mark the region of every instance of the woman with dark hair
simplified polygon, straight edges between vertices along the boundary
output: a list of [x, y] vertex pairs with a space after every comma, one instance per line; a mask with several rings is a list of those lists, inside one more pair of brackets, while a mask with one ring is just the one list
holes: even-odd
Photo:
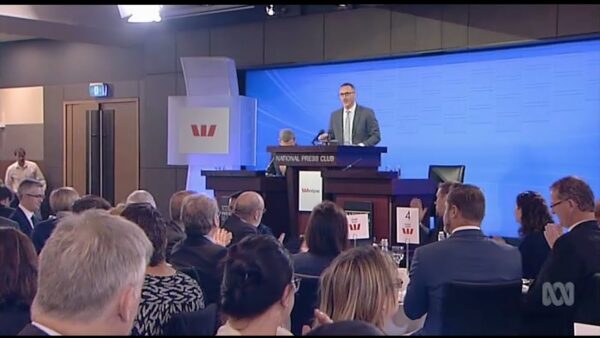
[[166, 252], [167, 242], [165, 221], [157, 210], [148, 203], [134, 203], [126, 206], [120, 215], [141, 227], [152, 243], [154, 250], [149, 264], [147, 268], [137, 317], [134, 322], [132, 335], [163, 335], [165, 325], [173, 315], [182, 312], [191, 312], [204, 308], [204, 298], [203, 293], [196, 281], [187, 275], [172, 268], [166, 261]]
[[309, 218], [304, 237], [308, 251], [293, 255], [295, 273], [314, 276], [319, 277], [323, 271], [330, 264], [333, 259], [350, 246], [348, 238], [348, 222], [345, 212], [341, 208], [331, 201], [324, 201], [314, 207]]
[[297, 282], [293, 277], [293, 268], [290, 255], [278, 240], [268, 235], [253, 235], [243, 239], [229, 248], [224, 264], [224, 275], [222, 285], [221, 311], [228, 316], [227, 322], [218, 329], [217, 335], [292, 335], [289, 331], [280, 326], [288, 319], [294, 303], [294, 295], [298, 287]]
[[554, 223], [544, 199], [539, 193], [532, 191], [527, 191], [517, 195], [516, 202], [515, 217], [517, 222], [522, 225], [519, 229], [519, 235], [522, 240], [519, 248], [522, 258], [523, 278], [528, 279], [534, 279], [538, 274], [550, 251], [550, 247], [544, 236], [544, 228], [549, 223]]
[[348, 236], [348, 221], [344, 210], [331, 201], [324, 201], [314, 207], [309, 218], [304, 237], [305, 241], [306, 251], [293, 255], [295, 275], [302, 278], [302, 282], [291, 316], [291, 330], [296, 335], [301, 335], [303, 326], [311, 323], [314, 318], [314, 309], [318, 307], [319, 278], [322, 273], [339, 254], [350, 247]]
[[10, 227], [0, 227], [0, 335], [17, 335], [30, 321], [30, 307], [37, 289], [37, 255], [33, 244], [29, 237], [28, 237], [20, 231]]

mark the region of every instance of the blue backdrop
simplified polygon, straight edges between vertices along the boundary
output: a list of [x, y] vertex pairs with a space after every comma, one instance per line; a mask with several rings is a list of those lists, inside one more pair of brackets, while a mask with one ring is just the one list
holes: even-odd
[[374, 109], [381, 128], [382, 141], [379, 145], [388, 147], [388, 153], [384, 155], [381, 170], [401, 168], [402, 178], [426, 178], [429, 164], [466, 164], [465, 182], [480, 186], [485, 193], [487, 206], [483, 229], [487, 234], [516, 237], [518, 225], [514, 219], [515, 198], [518, 193], [529, 189], [539, 191], [548, 199], [550, 183], [565, 175], [579, 175], [590, 183], [597, 197], [600, 190], [600, 39], [513, 48], [370, 61], [248, 71], [246, 75], [246, 96], [258, 98], [257, 153], [257, 168], [265, 168], [270, 158], [265, 147], [276, 144], [280, 128], [293, 128], [300, 144], [309, 144], [319, 129], [327, 129], [330, 113], [341, 106], [338, 96], [339, 85], [346, 81], [355, 84], [358, 103]]

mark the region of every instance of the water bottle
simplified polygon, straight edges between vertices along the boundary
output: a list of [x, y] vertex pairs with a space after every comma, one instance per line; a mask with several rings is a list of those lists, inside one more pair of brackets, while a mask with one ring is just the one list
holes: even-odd
[[381, 249], [384, 252], [388, 252], [388, 239], [385, 238], [381, 240], [381, 245], [380, 243]]
[[439, 231], [438, 234], [438, 241], [441, 241], [445, 239], [446, 237], [444, 231]]

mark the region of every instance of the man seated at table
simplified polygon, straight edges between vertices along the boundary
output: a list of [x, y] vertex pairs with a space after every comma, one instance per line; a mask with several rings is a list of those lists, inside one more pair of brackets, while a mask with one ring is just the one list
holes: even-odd
[[[290, 129], [282, 129], [279, 133], [279, 146], [296, 146], [296, 138], [294, 132]], [[286, 165], [276, 165], [272, 154], [272, 158], [266, 170], [266, 174], [280, 176], [285, 175], [286, 169]]]
[[404, 310], [408, 318], [415, 319], [427, 314], [424, 326], [420, 333], [424, 335], [439, 335], [441, 330], [442, 292], [444, 284], [455, 281], [472, 282], [488, 282], [493, 283], [507, 281], [520, 280], [522, 276], [521, 257], [517, 248], [504, 244], [497, 243], [485, 236], [480, 229], [485, 210], [485, 202], [484, 195], [478, 187], [466, 184], [455, 188], [448, 194], [444, 216], [444, 226], [446, 231], [452, 235], [446, 240], [437, 242], [417, 248], [414, 255], [410, 269], [409, 282], [404, 300]]

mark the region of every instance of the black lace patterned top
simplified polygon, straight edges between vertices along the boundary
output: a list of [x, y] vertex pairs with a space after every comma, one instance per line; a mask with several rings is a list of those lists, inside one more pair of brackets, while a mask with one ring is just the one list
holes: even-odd
[[204, 308], [204, 298], [203, 293], [196, 281], [184, 273], [178, 272], [174, 275], [170, 276], [157, 276], [145, 275], [145, 279], [142, 291], [141, 301], [139, 307], [138, 314], [133, 325], [132, 335], [163, 335], [164, 325], [168, 322], [172, 315], [182, 312], [190, 312], [199, 310]]

